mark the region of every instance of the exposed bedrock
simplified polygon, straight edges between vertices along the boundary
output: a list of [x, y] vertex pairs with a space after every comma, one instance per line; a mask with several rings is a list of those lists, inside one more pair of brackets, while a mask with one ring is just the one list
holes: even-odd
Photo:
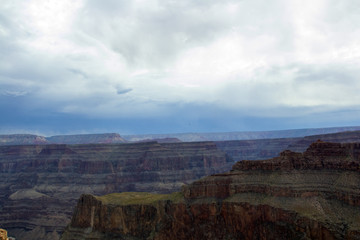
[[125, 144], [51, 145], [0, 146], [0, 225], [9, 231], [10, 235], [20, 239], [56, 239], [69, 221], [76, 201], [82, 193], [96, 194], [100, 195], [114, 192], [133, 191], [145, 191], [163, 193], [179, 190], [182, 185], [193, 181], [207, 175], [226, 170], [231, 168], [232, 160], [212, 142], [194, 143], [161, 144], [154, 142], [147, 143]]
[[267, 160], [237, 162], [231, 171], [206, 177], [183, 187], [181, 192], [167, 195], [157, 195], [125, 193], [101, 196], [81, 195], [71, 221], [62, 237], [63, 240], [72, 239], [229, 239], [360, 239], [360, 158], [359, 160], [360, 144], [343, 144], [315, 142], [304, 153], [284, 152], [278, 157]]
[[[247, 160], [270, 158], [276, 156], [285, 149], [294, 149], [298, 151], [305, 149], [313, 141], [330, 139], [337, 142], [360, 141], [360, 131], [307, 137], [298, 139], [272, 139], [244, 141], [173, 143], [160, 143], [152, 142], [133, 144], [90, 144], [74, 145], [60, 144], [17, 146], [0, 146], [0, 223], [1, 227], [8, 229], [10, 234], [18, 239], [32, 239], [36, 238], [53, 239], [62, 232], [69, 220], [77, 199], [84, 193], [100, 195], [116, 192], [133, 191], [144, 191], [158, 193], [167, 193], [180, 190], [182, 184], [188, 184], [200, 178], [211, 174], [229, 171], [236, 160]], [[103, 139], [104, 135], [99, 136], [93, 135], [95, 140]], [[118, 139], [117, 135], [111, 134], [112, 139]], [[29, 135], [31, 141], [37, 138]], [[88, 141], [82, 135], [80, 140]], [[62, 141], [60, 137], [56, 140]]]

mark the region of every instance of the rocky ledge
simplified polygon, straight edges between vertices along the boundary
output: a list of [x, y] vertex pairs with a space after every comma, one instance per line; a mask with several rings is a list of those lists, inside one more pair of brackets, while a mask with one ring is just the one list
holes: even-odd
[[106, 195], [99, 197], [87, 194], [80, 197], [71, 221], [62, 236], [62, 240], [75, 239], [235, 239], [360, 239], [360, 143], [343, 144], [316, 142], [303, 153], [284, 151], [276, 158], [259, 161], [243, 161], [236, 163], [231, 171], [206, 177], [182, 188], [182, 192], [165, 195], [141, 193], [126, 193]]
[[186, 143], [169, 143], [145, 142], [147, 143], [119, 144], [89, 144], [73, 145], [61, 144], [14, 146], [0, 146], [0, 226], [7, 229], [12, 236], [19, 240], [28, 239], [36, 239], [51, 240], [58, 239], [71, 218], [73, 209], [78, 198], [84, 193], [102, 195], [115, 192], [134, 191], [142, 191], [160, 193], [169, 193], [175, 191], [179, 191], [184, 183], [189, 183], [202, 177], [231, 169], [232, 160], [212, 142]]

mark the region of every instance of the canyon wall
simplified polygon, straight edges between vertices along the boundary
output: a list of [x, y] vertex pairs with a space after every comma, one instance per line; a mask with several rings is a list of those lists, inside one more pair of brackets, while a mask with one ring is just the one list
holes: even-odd
[[63, 230], [70, 218], [76, 201], [82, 193], [101, 194], [128, 191], [146, 191], [164, 193], [173, 191], [188, 183], [207, 175], [230, 168], [232, 164], [232, 160], [212, 142], [192, 143], [161, 144], [154, 142], [127, 144], [110, 144], [68, 145], [62, 144], [50, 145], [0, 146], [0, 225], [18, 239], [56, 239]]
[[182, 239], [318, 239], [360, 239], [360, 143], [348, 144], [328, 143], [319, 141], [314, 143], [303, 153], [284, 151], [278, 157], [267, 160], [253, 161], [241, 161], [235, 164], [231, 171], [206, 177], [183, 187], [181, 192], [165, 195], [138, 193], [124, 193], [101, 196], [83, 195], [79, 199], [71, 221], [62, 236], [61, 240], [80, 239]]
[[360, 126], [354, 126], [352, 127], [343, 127], [321, 128], [295, 129], [284, 130], [264, 131], [255, 131], [233, 132], [227, 132], [205, 133], [189, 133], [167, 134], [154, 134], [132, 135], [123, 135], [124, 139], [131, 141], [137, 141], [146, 139], [167, 138], [177, 138], [182, 141], [186, 142], [207, 141], [220, 141], [243, 140], [268, 139], [289, 138], [299, 138], [312, 135], [319, 135], [335, 133], [349, 131], [360, 131]]
[[89, 134], [67, 135], [60, 135], [48, 137], [41, 136], [30, 134], [20, 134], [0, 135], [0, 145], [30, 145], [53, 144], [78, 144], [101, 143], [123, 143], [128, 142], [122, 138], [119, 134], [115, 133], [104, 133], [102, 134]]
[[[0, 226], [9, 229], [10, 233], [20, 239], [32, 239], [36, 238], [49, 239], [55, 239], [60, 234], [71, 217], [72, 209], [81, 194], [85, 193], [101, 195], [109, 193], [131, 191], [144, 191], [158, 193], [167, 193], [180, 190], [181, 186], [210, 174], [218, 173], [230, 170], [235, 161], [271, 158], [276, 156], [285, 149], [300, 151], [307, 148], [311, 142], [320, 139], [342, 142], [355, 141], [360, 142], [360, 131], [298, 138], [215, 142], [167, 143], [148, 142], [144, 143], [96, 144], [71, 145], [65, 144], [43, 144], [23, 146], [0, 146], [0, 211]], [[33, 135], [30, 140], [37, 139]]]
[[355, 131], [360, 131], [360, 126], [355, 126], [351, 127], [316, 128], [306, 129], [297, 129], [289, 130], [267, 131], [239, 132], [198, 133], [161, 134], [135, 135], [127, 135], [121, 136], [117, 133], [82, 134], [68, 135], [59, 135], [47, 137], [31, 134], [8, 134], [6, 135], [0, 134], [0, 145], [23, 145], [46, 144], [78, 144], [101, 143], [114, 143], [137, 142], [147, 141], [168, 142], [180, 142], [219, 141], [250, 140], [264, 139], [297, 138], [313, 135], [337, 133]]
[[328, 134], [316, 135], [299, 138], [287, 138], [265, 139], [248, 140], [234, 141], [224, 141], [216, 142], [216, 145], [230, 156], [233, 158], [234, 162], [242, 160], [255, 160], [266, 159], [278, 156], [284, 149], [291, 150], [297, 152], [303, 152], [308, 148], [310, 144], [320, 139], [324, 141], [341, 143], [360, 142], [360, 131], [352, 131], [348, 132], [344, 132]]

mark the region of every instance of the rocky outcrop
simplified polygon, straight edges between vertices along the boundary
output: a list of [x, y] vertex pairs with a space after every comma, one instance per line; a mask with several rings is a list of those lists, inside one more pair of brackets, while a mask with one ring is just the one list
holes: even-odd
[[303, 153], [284, 151], [279, 157], [261, 161], [242, 161], [235, 164], [230, 172], [209, 176], [183, 187], [181, 192], [168, 195], [154, 195], [126, 193], [98, 197], [91, 195], [81, 195], [71, 221], [61, 239], [168, 239], [360, 239], [360, 167], [360, 143], [346, 144], [328, 143], [319, 141], [313, 144]]
[[[360, 206], [360, 143], [347, 144], [329, 143], [320, 141], [312, 144], [304, 154], [288, 151], [281, 152], [280, 156], [269, 160], [251, 161], [241, 161], [235, 164], [231, 172], [224, 174], [218, 174], [211, 177], [200, 180], [191, 185], [191, 188], [184, 187], [186, 195], [190, 198], [198, 198], [209, 197], [224, 198], [234, 194], [248, 192], [248, 191], [280, 197], [319, 196], [326, 197], [330, 199], [337, 199], [351, 205]], [[318, 189], [322, 189], [321, 193]]]
[[145, 191], [163, 193], [179, 190], [182, 185], [191, 182], [204, 176], [231, 168], [232, 160], [212, 142], [195, 143], [162, 143], [151, 142], [147, 143], [127, 144], [93, 144], [71, 145], [62, 144], [15, 146], [0, 146], [0, 225], [8, 230], [10, 234], [18, 239], [55, 239], [63, 231], [65, 226], [70, 219], [76, 201], [82, 193], [96, 194], [101, 195], [115, 192], [134, 191]]
[[288, 171], [305, 169], [308, 170], [347, 170], [360, 171], [360, 143], [346, 144], [324, 142], [318, 139], [318, 141], [310, 145], [308, 149], [303, 153], [299, 153], [288, 150], [283, 151], [280, 156], [270, 160], [254, 161], [246, 161], [246, 160], [238, 162], [233, 166], [233, 170], [268, 170], [272, 171], [279, 170], [286, 170]]

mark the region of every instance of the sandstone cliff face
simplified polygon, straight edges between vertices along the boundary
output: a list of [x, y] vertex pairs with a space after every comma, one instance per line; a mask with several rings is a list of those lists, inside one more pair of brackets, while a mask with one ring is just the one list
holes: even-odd
[[218, 149], [215, 144], [210, 142], [198, 143], [191, 143], [161, 144], [154, 142], [149, 143], [127, 144], [111, 144], [67, 145], [63, 144], [18, 146], [0, 146], [0, 225], [8, 230], [10, 234], [18, 239], [57, 239], [70, 219], [76, 201], [82, 193], [86, 193], [102, 195], [114, 192], [133, 191], [170, 192], [180, 188], [185, 183], [190, 183], [198, 178], [231, 168], [232, 161], [226, 154]]
[[207, 177], [183, 187], [181, 193], [165, 196], [152, 195], [153, 200], [149, 201], [150, 196], [134, 197], [134, 202], [125, 201], [129, 196], [124, 193], [119, 195], [98, 197], [84, 194], [79, 200], [72, 219], [62, 237], [63, 240], [72, 239], [228, 239], [360, 239], [360, 144], [336, 144], [321, 142], [315, 142], [304, 153], [284, 152], [278, 157], [269, 160], [257, 161], [241, 161], [234, 165], [232, 171]]

